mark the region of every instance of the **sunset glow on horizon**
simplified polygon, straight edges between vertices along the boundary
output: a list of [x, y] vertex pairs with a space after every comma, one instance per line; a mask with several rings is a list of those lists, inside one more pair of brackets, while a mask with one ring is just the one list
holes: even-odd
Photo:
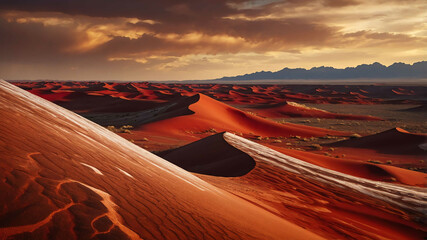
[[56, 80], [121, 80], [125, 81], [210, 79], [262, 71], [276, 71], [286, 67], [294, 68], [301, 67], [330, 66], [339, 68], [377, 62], [387, 65], [397, 62], [411, 63], [427, 59], [427, 2], [423, 0], [400, 1], [368, 0], [328, 0], [306, 1], [288, 0], [282, 1], [268, 0], [246, 1], [242, 0], [158, 1], [79, 0], [71, 1], [39, 0], [30, 1], [18, 0], [4, 0], [0, 4], [0, 78], [15, 80], [51, 79]]

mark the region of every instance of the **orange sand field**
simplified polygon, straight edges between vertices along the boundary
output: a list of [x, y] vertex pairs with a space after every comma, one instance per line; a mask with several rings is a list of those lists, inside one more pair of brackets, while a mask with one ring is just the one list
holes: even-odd
[[238, 239], [321, 239], [317, 235], [204, 181], [188, 172], [142, 149], [100, 126], [55, 105], [16, 88], [5, 82], [0, 82], [0, 93], [1, 111], [2, 117], [0, 146], [2, 152], [0, 189], [2, 193], [0, 219], [0, 239], [29, 239], [38, 238], [71, 239], [75, 238], [84, 239], [203, 239], [233, 238]]
[[[74, 82], [16, 82], [12, 84], [0, 80], [0, 112], [2, 119], [0, 126], [0, 239], [424, 239], [427, 235], [427, 174], [397, 167], [387, 163], [420, 166], [426, 161], [427, 134], [413, 133], [397, 128], [371, 135], [348, 138], [353, 133], [289, 123], [279, 123], [270, 118], [308, 117], [365, 121], [382, 121], [380, 117], [334, 113], [307, 107], [303, 103], [361, 104], [409, 103], [422, 105], [423, 87], [364, 86], [190, 84]], [[342, 141], [336, 141], [314, 146], [311, 150], [289, 149], [292, 139], [347, 138]], [[120, 127], [131, 125], [129, 130]], [[156, 155], [144, 149], [155, 151]]]

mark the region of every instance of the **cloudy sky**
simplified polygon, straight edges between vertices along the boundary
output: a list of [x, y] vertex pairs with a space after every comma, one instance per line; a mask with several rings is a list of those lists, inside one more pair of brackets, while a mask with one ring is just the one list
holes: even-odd
[[299, 67], [310, 68], [316, 66], [346, 67], [365, 63], [380, 62], [387, 65], [397, 62], [411, 63], [427, 59], [427, 1], [422, 0], [254, 0], [67, 0], [0, 0], [0, 78], [9, 79], [110, 80], [174, 80], [209, 79], [264, 70], [276, 71], [286, 67]]

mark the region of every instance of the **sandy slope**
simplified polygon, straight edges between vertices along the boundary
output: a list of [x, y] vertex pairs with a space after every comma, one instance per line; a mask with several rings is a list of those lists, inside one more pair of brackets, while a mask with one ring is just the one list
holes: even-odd
[[0, 81], [0, 112], [2, 119], [0, 126], [0, 149], [1, 153], [0, 172], [0, 239], [11, 237], [19, 239], [176, 239], [318, 239], [316, 235], [242, 199], [221, 190], [180, 168], [144, 150], [101, 127], [71, 112], [5, 82]]
[[153, 133], [163, 133], [169, 135], [183, 135], [186, 131], [201, 132], [214, 128], [217, 131], [230, 131], [242, 133], [251, 133], [262, 136], [292, 136], [296, 135], [303, 136], [323, 136], [327, 134], [334, 135], [342, 135], [346, 133], [336, 131], [288, 123], [282, 124], [246, 113], [202, 94], [198, 94], [190, 97], [191, 101], [187, 101], [186, 104], [181, 104], [181, 108], [190, 110], [190, 114], [180, 115], [159, 121], [143, 125], [140, 129], [141, 130]]
[[427, 189], [402, 186], [394, 184], [379, 182], [351, 176], [314, 165], [286, 155], [273, 150], [245, 139], [229, 133], [225, 133], [224, 137], [231, 145], [257, 159], [260, 159], [288, 171], [302, 175], [305, 177], [328, 184], [340, 187], [354, 190], [372, 197], [377, 198], [398, 206], [406, 210], [414, 211], [427, 220], [427, 215], [424, 211], [427, 207]]
[[[256, 161], [256, 166], [246, 175], [235, 178], [220, 178], [207, 175], [200, 175], [203, 179], [246, 199], [282, 217], [314, 231], [328, 238], [339, 239], [348, 238], [365, 239], [420, 239], [425, 236], [427, 230], [420, 222], [426, 223], [427, 189], [369, 180], [364, 177], [372, 177], [383, 172], [366, 168], [364, 173], [362, 165], [351, 170], [352, 165], [348, 163], [339, 163], [330, 161], [325, 164], [337, 168], [332, 170], [306, 162], [307, 159], [323, 161], [314, 154], [300, 153], [305, 161], [279, 152], [229, 133], [221, 133], [163, 154], [163, 157], [172, 161], [183, 158], [187, 162], [198, 163], [202, 166], [206, 166], [207, 161], [213, 167], [211, 175], [218, 175], [209, 155], [222, 150], [214, 146], [227, 145], [234, 148], [232, 156], [243, 161], [248, 155]], [[391, 173], [394, 169], [401, 178], [411, 178], [415, 172], [390, 167], [382, 171]], [[343, 169], [348, 172], [361, 172], [351, 175], [335, 171]], [[231, 156], [217, 157], [217, 161], [221, 162]], [[426, 174], [416, 173], [422, 175], [421, 179], [426, 179]], [[230, 170], [237, 167], [230, 164]]]
[[[383, 164], [376, 164], [365, 161], [367, 157], [375, 158], [379, 155], [376, 153], [372, 153], [368, 156], [363, 155], [360, 150], [353, 148], [345, 148], [345, 158], [336, 158], [322, 155], [274, 146], [269, 145], [267, 146], [282, 153], [302, 160], [322, 167], [343, 173], [376, 181], [393, 182], [414, 186], [427, 187], [427, 174], [420, 172], [413, 171], [401, 168]], [[364, 161], [351, 160], [353, 155], [361, 155], [359, 158], [365, 157]], [[391, 159], [389, 155], [387, 159]], [[405, 158], [405, 156], [401, 156], [400, 157]], [[336, 153], [338, 150], [334, 150]], [[399, 155], [395, 156], [399, 158]]]

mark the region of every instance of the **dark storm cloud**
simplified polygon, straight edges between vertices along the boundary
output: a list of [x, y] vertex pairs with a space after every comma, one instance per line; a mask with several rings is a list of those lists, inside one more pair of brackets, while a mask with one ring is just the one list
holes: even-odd
[[64, 28], [60, 26], [54, 26], [46, 27], [40, 23], [24, 23], [8, 22], [4, 19], [0, 19], [0, 61], [22, 61], [31, 62], [43, 60], [50, 60], [54, 61], [57, 57], [64, 54], [65, 49], [78, 43], [81, 39], [80, 34], [68, 28]]
[[[195, 22], [216, 19], [236, 14], [241, 14], [251, 16], [257, 15], [261, 16], [267, 12], [271, 8], [278, 5], [282, 5], [290, 7], [303, 6], [315, 2], [310, 0], [284, 0], [280, 1], [246, 0], [182, 0], [178, 1], [170, 0], [157, 0], [155, 1], [147, 0], [81, 0], [3, 0], [0, 3], [0, 9], [7, 10], [13, 10], [35, 12], [59, 12], [74, 15], [82, 15], [96, 17], [123, 17], [155, 20], [161, 22]], [[329, 7], [338, 7], [358, 4], [358, 0], [319, 0], [319, 4]]]
[[167, 24], [161, 24], [148, 25], [144, 24], [145, 27], [159, 33], [170, 33], [183, 34], [193, 32], [197, 32], [212, 35], [224, 34], [235, 37], [241, 37], [252, 42], [259, 42], [267, 40], [273, 40], [281, 42], [288, 42], [305, 44], [309, 42], [313, 43], [317, 42], [322, 43], [327, 36], [332, 36], [337, 29], [318, 23], [311, 22], [304, 19], [257, 19], [253, 20], [237, 19], [216, 19], [203, 22], [198, 22], [189, 24], [185, 23]]
[[[277, 1], [255, 9], [239, 9], [237, 5], [245, 1], [240, 0], [230, 1], [207, 0], [189, 1], [171, 1], [163, 0], [159, 1], [113, 0], [106, 1], [96, 0], [75, 0], [71, 1], [37, 0], [30, 1], [18, 0], [8, 0], [0, 2], [0, 9], [7, 10], [17, 10], [31, 12], [59, 12], [67, 14], [75, 14], [77, 18], [82, 15], [96, 17], [111, 18], [116, 17], [137, 18], [143, 20], [153, 20], [157, 24], [151, 24], [140, 22], [130, 27], [147, 29], [153, 37], [149, 39], [149, 35], [141, 36], [140, 40], [114, 38], [111, 43], [101, 49], [108, 49], [112, 46], [114, 52], [119, 52], [118, 47], [114, 46], [116, 42], [128, 41], [122, 45], [122, 52], [143, 51], [160, 48], [173, 49], [175, 45], [179, 46], [178, 52], [186, 52], [187, 49], [206, 49], [206, 53], [231, 52], [236, 52], [251, 45], [250, 49], [259, 51], [263, 47], [283, 49], [307, 45], [319, 46], [325, 44], [326, 40], [333, 37], [337, 29], [318, 23], [311, 22], [306, 19], [257, 19], [253, 20], [241, 19], [227, 19], [226, 17], [238, 14], [251, 14], [262, 15], [264, 11], [268, 11], [268, 6], [277, 3]], [[209, 36], [224, 35], [245, 40], [249, 44], [238, 46], [231, 44], [225, 44], [221, 47], [218, 42], [205, 43], [201, 42], [194, 48], [194, 44], [175, 43], [161, 38], [155, 34], [183, 34], [196, 33]], [[129, 46], [134, 46], [131, 50]]]
[[[184, 20], [207, 19], [205, 18], [219, 17], [235, 13], [235, 10], [230, 7], [225, 0], [201, 0], [185, 1], [159, 0], [153, 1], [139, 0], [83, 0], [5, 0], [0, 2], [0, 9], [10, 10], [31, 11], [40, 11], [59, 12], [76, 15], [83, 15], [97, 17], [132, 17], [144, 19], [149, 19], [161, 21]], [[242, 1], [236, 0], [237, 3]]]

